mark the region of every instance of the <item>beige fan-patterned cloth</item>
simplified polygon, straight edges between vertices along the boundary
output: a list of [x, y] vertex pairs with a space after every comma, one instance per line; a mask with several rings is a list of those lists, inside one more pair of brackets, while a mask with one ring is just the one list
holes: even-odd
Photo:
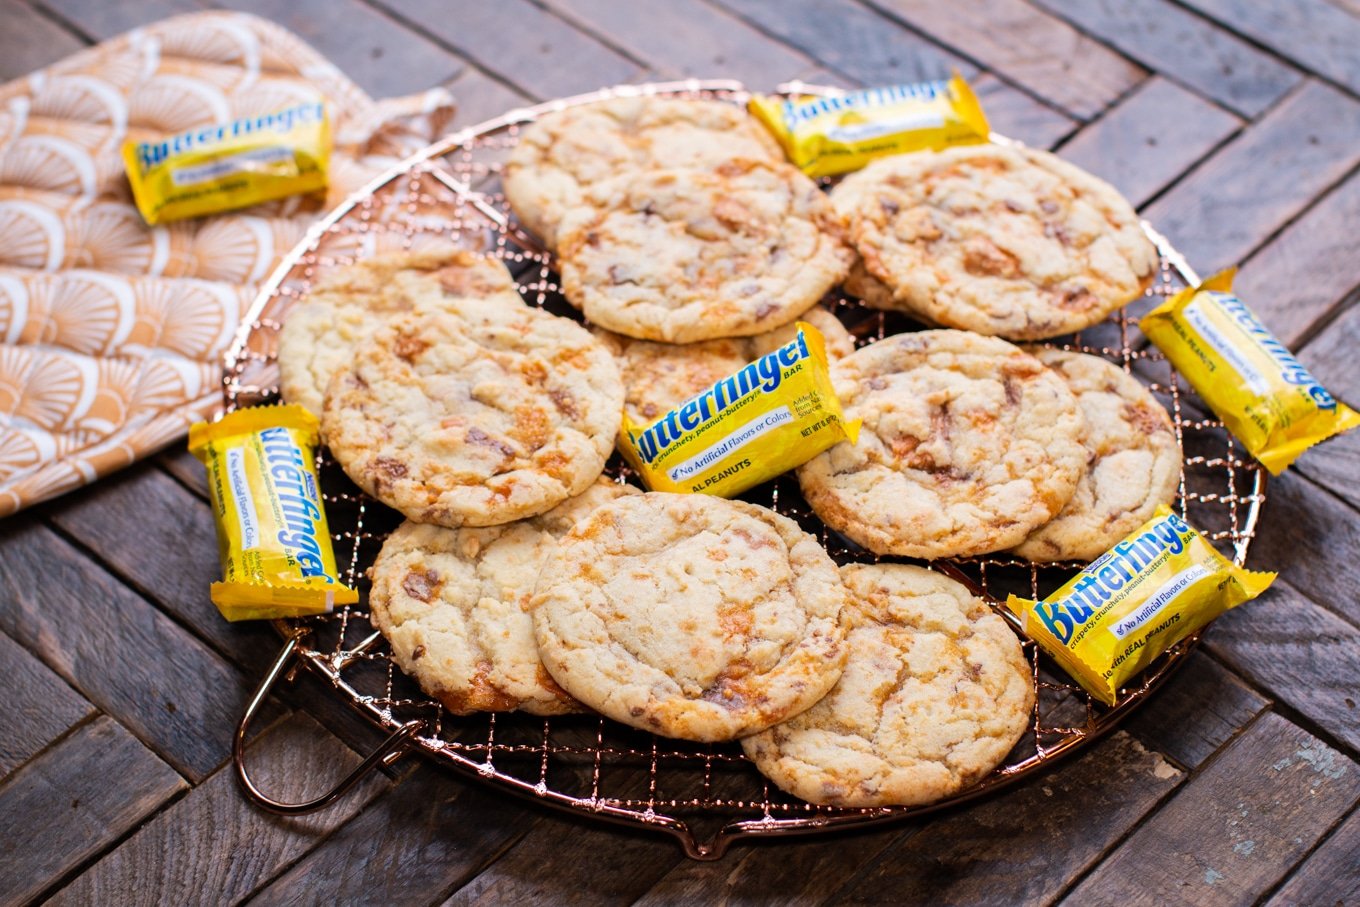
[[[246, 14], [210, 12], [177, 17], [118, 37], [0, 87], [0, 517], [87, 483], [184, 437], [188, 424], [211, 416], [220, 404], [221, 356], [258, 287], [319, 214], [444, 131], [453, 115], [452, 98], [442, 89], [376, 103], [310, 46], [275, 24]], [[225, 215], [147, 227], [133, 205], [118, 150], [126, 139], [146, 140], [310, 100], [326, 102], [335, 138], [327, 197], [293, 197]]]

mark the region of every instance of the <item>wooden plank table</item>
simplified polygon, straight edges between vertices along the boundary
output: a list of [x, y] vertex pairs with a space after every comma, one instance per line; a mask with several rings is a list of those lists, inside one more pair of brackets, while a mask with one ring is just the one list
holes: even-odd
[[[219, 567], [199, 468], [180, 448], [0, 524], [0, 868], [0, 902], [274, 904], [724, 903], [1360, 904], [1360, 431], [1313, 451], [1271, 487], [1251, 566], [1280, 570], [1283, 579], [1261, 599], [1222, 618], [1181, 673], [1118, 733], [1041, 777], [964, 809], [868, 834], [735, 848], [719, 863], [688, 862], [670, 840], [569, 819], [472, 784], [429, 764], [399, 763], [315, 816], [286, 820], [255, 811], [239, 793], [229, 765], [230, 729], [278, 643], [267, 628], [221, 622], [205, 594]], [[794, 77], [851, 86], [939, 77], [956, 68], [974, 80], [998, 131], [1052, 149], [1115, 183], [1203, 272], [1240, 262], [1239, 291], [1336, 394], [1360, 403], [1360, 273], [1354, 252], [1360, 214], [1360, 9], [1356, 0], [797, 0], [776, 4], [752, 0], [501, 0], [491, 3], [421, 0], [0, 0], [0, 80], [18, 76], [105, 37], [176, 12], [223, 5], [270, 17], [300, 33], [377, 97], [444, 83], [459, 97], [461, 126], [521, 103], [627, 81], [679, 76], [734, 77], [760, 88]], [[303, 679], [271, 705], [249, 750], [264, 787], [291, 799], [317, 792], [374, 746], [377, 735], [316, 681]]]

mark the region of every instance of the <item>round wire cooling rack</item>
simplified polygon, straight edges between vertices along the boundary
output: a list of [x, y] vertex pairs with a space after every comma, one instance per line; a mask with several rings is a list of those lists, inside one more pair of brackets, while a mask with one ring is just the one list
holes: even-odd
[[[1199, 641], [1193, 636], [1161, 656], [1111, 708], [1094, 701], [1022, 637], [1037, 697], [1029, 729], [1004, 763], [974, 786], [943, 801], [923, 807], [837, 808], [812, 805], [779, 792], [748, 763], [737, 744], [699, 744], [656, 737], [596, 716], [540, 718], [508, 712], [454, 717], [395, 668], [385, 641], [368, 621], [366, 571], [400, 516], [358, 491], [323, 449], [317, 461], [343, 580], [363, 592], [360, 604], [315, 617], [274, 622], [286, 644], [253, 698], [237, 730], [234, 761], [243, 789], [261, 807], [289, 815], [321, 808], [343, 794], [368, 771], [414, 750], [508, 791], [563, 809], [630, 826], [668, 832], [693, 859], [717, 859], [734, 840], [854, 828], [917, 816], [996, 791], [1067, 757], [1113, 729], [1174, 671]], [[619, 87], [521, 109], [454, 134], [412, 157], [356, 194], [314, 227], [273, 274], [250, 310], [226, 357], [224, 387], [227, 411], [277, 400], [278, 377], [275, 359], [277, 332], [289, 308], [305, 297], [318, 273], [374, 255], [452, 243], [496, 255], [508, 264], [527, 302], [579, 319], [560, 294], [550, 254], [510, 216], [499, 187], [499, 171], [522, 126], [549, 111], [614, 97], [648, 95], [708, 98], [743, 104], [749, 96], [738, 82], [692, 81]], [[1140, 377], [1167, 407], [1185, 452], [1177, 506], [1207, 536], [1243, 564], [1265, 496], [1265, 473], [1204, 410], [1169, 364], [1137, 331], [1136, 320], [1159, 300], [1198, 278], [1166, 240], [1144, 223], [1161, 256], [1158, 274], [1145, 296], [1091, 329], [1064, 339], [1060, 348], [1105, 356]], [[320, 676], [389, 737], [331, 792], [308, 803], [283, 804], [268, 797], [249, 779], [243, 745], [251, 721], [275, 683], [300, 664]], [[1034, 565], [1001, 554], [931, 564], [986, 597], [1018, 631], [1015, 619], [996, 604], [1011, 591], [1037, 597], [1057, 589], [1081, 564]], [[879, 560], [843, 540], [819, 522], [787, 476], [742, 496], [793, 518], [818, 537], [837, 562]], [[922, 326], [838, 296], [827, 301], [861, 343]], [[788, 93], [832, 92], [796, 83], [781, 88]], [[628, 472], [615, 455], [608, 472], [624, 482]]]

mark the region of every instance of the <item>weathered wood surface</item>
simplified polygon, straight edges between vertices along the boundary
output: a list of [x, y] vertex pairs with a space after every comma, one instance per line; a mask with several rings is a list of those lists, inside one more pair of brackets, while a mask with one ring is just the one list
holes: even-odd
[[863, 904], [920, 903], [984, 903], [1003, 892], [1016, 903], [1040, 903], [1050, 901], [1100, 857], [1101, 853], [1184, 779], [1180, 771], [1121, 731], [1042, 779], [977, 806], [938, 820], [879, 856], [869, 871], [858, 875], [837, 897], [841, 902]]
[[1305, 905], [1339, 904], [1344, 905], [1360, 902], [1360, 872], [1356, 871], [1360, 864], [1360, 810], [1352, 814], [1308, 859], [1278, 892], [1267, 902], [1270, 907], [1301, 907]]
[[[217, 567], [200, 466], [180, 449], [0, 525], [0, 726], [0, 901], [18, 903], [55, 894], [57, 903], [455, 904], [530, 901], [597, 903], [1220, 903], [1323, 904], [1355, 902], [1360, 844], [1360, 595], [1360, 431], [1314, 449], [1271, 487], [1251, 566], [1283, 572], [1278, 587], [1212, 626], [1200, 651], [1121, 732], [1039, 779], [947, 814], [857, 835], [737, 846], [718, 864], [688, 862], [669, 839], [563, 817], [427, 764], [398, 763], [329, 810], [307, 819], [276, 819], [246, 805], [227, 762], [231, 732], [243, 703], [280, 643], [270, 629], [222, 623], [204, 592]], [[663, 5], [604, 0], [527, 0], [450, 4], [427, 0], [137, 0], [0, 0], [0, 78], [19, 76], [97, 40], [178, 12], [218, 5], [263, 14], [295, 30], [379, 98], [445, 83], [458, 98], [460, 127], [520, 105], [622, 82], [687, 75], [738, 78], [762, 88], [793, 77], [851, 87], [943, 77], [956, 68], [973, 82], [996, 131], [1059, 153], [1116, 184], [1202, 273], [1240, 262], [1239, 292], [1340, 398], [1360, 402], [1360, 280], [1352, 241], [1360, 220], [1360, 7], [1356, 0], [976, 0], [948, 4], [929, 0], [689, 0]], [[265, 790], [288, 800], [316, 794], [381, 739], [320, 680], [306, 675], [280, 687], [257, 728], [249, 759]]]
[[662, 4], [620, 4], [610, 0], [549, 0], [547, 6], [587, 32], [595, 35], [612, 47], [623, 48], [661, 78], [686, 77], [734, 78], [760, 90], [770, 90], [789, 73], [796, 74], [815, 65], [810, 58], [750, 26], [735, 15], [700, 0], [675, 0]]
[[227, 758], [231, 733], [254, 683], [176, 623], [46, 527], [34, 523], [30, 514], [0, 523], [0, 602], [0, 629], [22, 644], [90, 701], [120, 721], [193, 782], [200, 781]]
[[1360, 629], [1296, 591], [1286, 580], [1280, 580], [1276, 589], [1251, 607], [1233, 610], [1211, 628], [1206, 637], [1207, 649], [1243, 676], [1250, 676], [1259, 687], [1352, 750], [1360, 750], [1360, 653]]
[[1164, 194], [1143, 213], [1205, 275], [1242, 260], [1360, 162], [1360, 143], [1355, 142], [1355, 123], [1360, 120], [1360, 102], [1323, 83], [1309, 80]]
[[1360, 19], [1353, 4], [1347, 9], [1323, 0], [1291, 0], [1287, 3], [1262, 3], [1255, 0], [1188, 0], [1187, 5], [1213, 18], [1225, 26], [1278, 53], [1299, 65], [1345, 86], [1353, 93], [1360, 93], [1360, 55], [1355, 52], [1360, 43]]
[[5, 901], [21, 902], [46, 890], [65, 873], [109, 846], [170, 798], [188, 786], [184, 780], [112, 719], [102, 716], [81, 727], [13, 774], [0, 788], [0, 894]]
[[1068, 20], [1084, 32], [1095, 36], [1133, 58], [1149, 69], [1164, 74], [1245, 116], [1255, 116], [1273, 104], [1300, 80], [1300, 73], [1220, 27], [1167, 0], [1039, 0], [1036, 4]]
[[1238, 130], [1242, 121], [1165, 79], [1153, 77], [1144, 82], [1097, 121], [1088, 125], [1060, 147], [1060, 156], [1100, 176], [1116, 187], [1137, 208], [1144, 204]]
[[[334, 808], [315, 815], [289, 818], [263, 816], [243, 799], [231, 768], [225, 767], [185, 795], [53, 897], [52, 904], [147, 904], [216, 905], [239, 901], [327, 837], [387, 786], [380, 776], [371, 776]], [[272, 728], [247, 748], [251, 774], [266, 793], [286, 802], [298, 802], [317, 795], [357, 764], [360, 758], [308, 717], [297, 715]]]
[[4, 715], [4, 733], [0, 737], [0, 778], [4, 777], [41, 751], [70, 728], [94, 713], [94, 707], [27, 650], [0, 632], [0, 676], [4, 677], [7, 703]]
[[1140, 827], [1118, 852], [1083, 880], [1063, 902], [1072, 905], [1207, 905], [1250, 903], [1258, 893], [1275, 885], [1360, 798], [1360, 765], [1273, 713], [1262, 715], [1158, 813]]
[[[1360, 347], [1360, 306], [1354, 305], [1360, 298], [1360, 285], [1349, 291], [1341, 305], [1346, 308], [1305, 346], [1300, 355], [1310, 369], [1336, 396], [1354, 406], [1360, 406], [1360, 372], [1356, 365], [1356, 352]], [[1298, 471], [1340, 497], [1353, 508], [1360, 508], [1360, 433], [1350, 432], [1310, 451], [1297, 465]], [[1360, 221], [1360, 211], [1345, 222], [1353, 226]], [[1360, 190], [1360, 179], [1352, 178], [1356, 190]]]
[[[1146, 705], [1137, 712], [1124, 727], [1150, 747], [1170, 758], [1184, 768], [1196, 769], [1238, 733], [1259, 713], [1269, 705], [1269, 701], [1249, 687], [1244, 681], [1203, 653], [1195, 653], [1179, 670], [1173, 681], [1165, 684]], [[1221, 637], [1220, 627], [1215, 625], [1211, 638], [1217, 640]]]
[[[1241, 268], [1233, 288], [1252, 302], [1253, 310], [1281, 340], [1297, 351], [1319, 326], [1354, 299], [1360, 287], [1360, 271], [1353, 267], [1351, 232], [1360, 220], [1360, 179], [1353, 175], [1322, 198], [1249, 259]], [[1308, 366], [1334, 386], [1349, 378], [1351, 387], [1360, 390], [1353, 369], [1342, 369], [1342, 363], [1353, 365], [1351, 358], [1319, 361], [1342, 345], [1345, 331], [1339, 325], [1323, 332], [1317, 343], [1302, 353]], [[1341, 494], [1354, 493], [1355, 483], [1338, 482], [1328, 483]], [[1318, 457], [1311, 456], [1301, 462], [1313, 464]], [[1350, 311], [1348, 323], [1354, 323], [1355, 311]], [[1346, 388], [1336, 386], [1336, 392], [1344, 395]]]
[[637, 57], [626, 55], [526, 0], [501, 0], [495, 3], [460, 4], [456, 15], [451, 15], [448, 5], [438, 0], [391, 0], [388, 7], [515, 89], [538, 100], [580, 93], [604, 86], [634, 80], [645, 71]]
[[1093, 118], [1146, 77], [1146, 70], [1060, 20], [1020, 0], [979, 0], [973, 3], [938, 3], [931, 0], [875, 0], [874, 5], [991, 71], [1081, 119]]

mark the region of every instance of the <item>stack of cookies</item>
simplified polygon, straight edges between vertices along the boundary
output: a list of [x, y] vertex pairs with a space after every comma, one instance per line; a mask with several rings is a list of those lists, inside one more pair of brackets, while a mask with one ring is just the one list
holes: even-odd
[[[505, 196], [520, 222], [557, 255], [564, 294], [591, 327], [525, 305], [500, 261], [462, 250], [440, 249], [363, 262], [331, 273], [287, 319], [279, 344], [282, 395], [318, 413], [329, 450], [358, 486], [406, 516], [371, 567], [370, 612], [399, 666], [454, 714], [512, 709], [542, 716], [593, 712], [653, 733], [698, 741], [740, 740], [751, 761], [781, 788], [812, 802], [849, 806], [926, 803], [961, 790], [999, 765], [1032, 720], [1035, 686], [1019, 640], [987, 604], [933, 570], [901, 564], [835, 565], [813, 536], [768, 508], [706, 496], [650, 493], [601, 477], [624, 413], [645, 424], [790, 339], [800, 318], [825, 333], [845, 417], [864, 421], [858, 443], [836, 445], [797, 470], [803, 494], [824, 523], [870, 553], [932, 559], [1008, 550], [1035, 561], [1090, 559], [1142, 521], [1178, 487], [1180, 452], [1170, 418], [1134, 378], [1105, 360], [1080, 353], [1012, 345], [1083, 329], [1143, 292], [1157, 260], [1128, 204], [1104, 183], [1041, 152], [986, 145], [880, 159], [827, 194], [785, 161], [775, 141], [737, 106], [713, 101], [637, 97], [564, 108], [526, 127], [504, 170]], [[841, 283], [871, 306], [904, 312], [939, 329], [885, 337], [861, 348], [820, 299]]]

